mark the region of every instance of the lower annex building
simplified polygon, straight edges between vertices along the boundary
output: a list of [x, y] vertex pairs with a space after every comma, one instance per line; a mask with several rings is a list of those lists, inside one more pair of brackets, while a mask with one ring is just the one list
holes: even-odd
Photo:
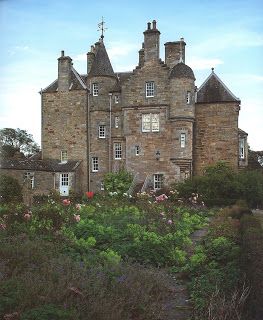
[[238, 128], [238, 119], [240, 108], [240, 99], [235, 96], [218, 77], [213, 70], [199, 89], [195, 85], [195, 76], [193, 70], [185, 64], [185, 43], [183, 37], [178, 41], [165, 43], [165, 61], [159, 58], [160, 34], [155, 21], [148, 23], [144, 35], [144, 41], [139, 51], [138, 64], [132, 72], [114, 72], [104, 44], [103, 34], [87, 54], [87, 74], [79, 74], [73, 67], [72, 59], [62, 51], [58, 61], [58, 78], [41, 92], [42, 131], [42, 154], [27, 160], [18, 159], [2, 161], [0, 170], [15, 177], [23, 184], [26, 180], [34, 194], [48, 193], [52, 189], [58, 189], [61, 195], [67, 196], [70, 190], [79, 193], [91, 190], [96, 192], [103, 189], [103, 177], [108, 172], [126, 169], [134, 175], [134, 185], [140, 185], [140, 189], [145, 190], [149, 188], [159, 189], [164, 185], [183, 180], [193, 175], [201, 174], [204, 168], [221, 160], [227, 162], [235, 169], [247, 166], [247, 134]]

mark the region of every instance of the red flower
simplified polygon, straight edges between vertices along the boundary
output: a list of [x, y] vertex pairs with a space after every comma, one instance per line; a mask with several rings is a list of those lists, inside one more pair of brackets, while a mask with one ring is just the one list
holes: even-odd
[[93, 198], [94, 194], [95, 193], [91, 191], [87, 191], [89, 192], [86, 192], [86, 195], [88, 199], [89, 199]]

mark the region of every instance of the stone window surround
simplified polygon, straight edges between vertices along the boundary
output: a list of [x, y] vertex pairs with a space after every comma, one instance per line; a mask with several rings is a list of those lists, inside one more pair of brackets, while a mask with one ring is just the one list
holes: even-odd
[[150, 98], [155, 96], [155, 85], [154, 81], [146, 81], [145, 86], [145, 92], [146, 98]]
[[159, 132], [160, 130], [160, 114], [158, 113], [142, 113], [142, 122], [141, 129], [142, 127], [142, 132]]
[[92, 157], [91, 161], [92, 159], [92, 172], [98, 172], [99, 170], [99, 164], [98, 157]]

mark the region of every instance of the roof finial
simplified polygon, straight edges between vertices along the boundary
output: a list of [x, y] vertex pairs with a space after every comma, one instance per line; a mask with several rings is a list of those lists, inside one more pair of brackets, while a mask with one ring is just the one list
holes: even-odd
[[96, 31], [101, 31], [101, 36], [100, 38], [103, 42], [104, 34], [104, 33], [107, 28], [104, 27], [105, 23], [105, 21], [104, 21], [102, 16], [102, 21], [98, 24], [98, 28], [100, 28]]
[[211, 68], [212, 72], [213, 74], [214, 72], [214, 67]]

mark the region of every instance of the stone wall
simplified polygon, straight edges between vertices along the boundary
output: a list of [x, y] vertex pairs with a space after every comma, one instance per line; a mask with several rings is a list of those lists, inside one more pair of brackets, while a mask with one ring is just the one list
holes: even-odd
[[237, 169], [238, 165], [238, 124], [239, 104], [234, 102], [229, 103], [212, 103], [202, 104], [200, 103], [196, 104], [195, 114], [196, 118], [194, 132], [194, 174], [197, 175], [202, 174], [204, 168], [209, 165], [214, 164], [219, 161], [225, 161], [229, 163], [232, 168]]

